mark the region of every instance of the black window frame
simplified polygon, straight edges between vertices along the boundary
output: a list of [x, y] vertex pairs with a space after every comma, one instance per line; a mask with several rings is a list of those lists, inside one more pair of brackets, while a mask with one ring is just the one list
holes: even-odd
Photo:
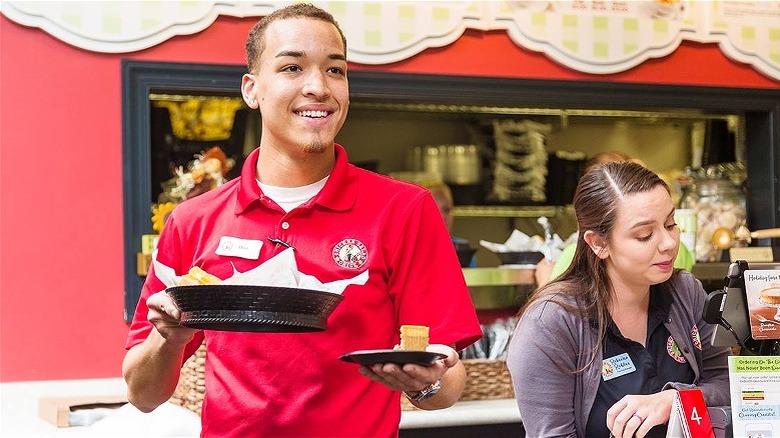
[[[362, 71], [353, 69], [349, 72], [350, 100], [371, 102], [545, 108], [584, 108], [624, 110], [654, 110], [695, 109], [715, 113], [736, 113], [745, 116], [745, 139], [749, 186], [747, 201], [749, 227], [753, 229], [780, 227], [780, 90], [583, 81], [566, 81]], [[137, 275], [136, 255], [141, 249], [141, 235], [151, 233], [150, 210], [151, 183], [150, 164], [150, 108], [148, 96], [152, 92], [220, 94], [239, 92], [244, 65], [158, 62], [150, 61], [122, 60], [122, 132], [124, 232], [124, 273], [125, 321], [131, 321], [144, 279]]]

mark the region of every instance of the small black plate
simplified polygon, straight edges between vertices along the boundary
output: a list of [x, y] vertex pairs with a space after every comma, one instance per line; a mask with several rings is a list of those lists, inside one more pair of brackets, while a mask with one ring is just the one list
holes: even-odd
[[369, 366], [380, 363], [393, 363], [401, 365], [408, 363], [412, 363], [424, 366], [432, 366], [437, 360], [446, 358], [446, 354], [424, 351], [403, 350], [381, 349], [375, 350], [362, 350], [356, 351], [342, 355], [339, 359], [346, 362], [353, 362], [365, 366]]

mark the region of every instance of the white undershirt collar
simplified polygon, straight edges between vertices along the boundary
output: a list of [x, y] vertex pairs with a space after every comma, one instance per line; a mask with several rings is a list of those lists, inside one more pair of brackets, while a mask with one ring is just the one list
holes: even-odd
[[258, 180], [257, 182], [263, 193], [279, 205], [285, 212], [289, 212], [314, 197], [325, 185], [330, 175], [314, 183], [298, 187], [281, 187], [273, 186], [262, 183]]

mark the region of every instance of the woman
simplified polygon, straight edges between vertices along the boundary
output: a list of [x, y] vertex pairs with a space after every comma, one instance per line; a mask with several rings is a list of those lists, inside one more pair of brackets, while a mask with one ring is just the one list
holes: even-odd
[[[576, 242], [566, 246], [558, 256], [554, 263], [546, 258], [540, 261], [537, 265], [535, 272], [535, 279], [538, 287], [543, 286], [553, 279], [561, 275], [572, 262], [576, 246]], [[629, 155], [619, 151], [605, 151], [594, 155], [585, 163], [584, 174], [598, 165], [610, 162], [631, 161], [646, 166], [641, 160], [631, 158]], [[694, 263], [694, 257], [686, 246], [682, 242], [679, 246], [677, 257], [675, 258], [674, 267], [691, 271]]]
[[536, 292], [523, 309], [509, 349], [508, 363], [522, 420], [529, 436], [603, 437], [664, 436], [677, 389], [701, 388], [708, 406], [729, 405], [729, 388], [727, 362], [729, 349], [712, 347], [710, 343], [714, 328], [701, 319], [705, 293], [700, 282], [687, 272], [673, 269], [679, 243], [679, 231], [674, 221], [674, 206], [667, 186], [659, 177], [641, 165], [630, 162], [612, 162], [597, 166], [581, 178], [575, 195], [574, 206], [580, 232], [572, 265], [558, 278]]

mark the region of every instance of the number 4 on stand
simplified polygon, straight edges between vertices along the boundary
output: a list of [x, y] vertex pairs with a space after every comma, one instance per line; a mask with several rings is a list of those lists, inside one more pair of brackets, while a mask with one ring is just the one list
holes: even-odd
[[708, 412], [701, 390], [697, 389], [690, 389], [688, 390], [679, 390], [676, 396], [672, 407], [670, 419], [667, 431], [667, 438], [715, 438]]

